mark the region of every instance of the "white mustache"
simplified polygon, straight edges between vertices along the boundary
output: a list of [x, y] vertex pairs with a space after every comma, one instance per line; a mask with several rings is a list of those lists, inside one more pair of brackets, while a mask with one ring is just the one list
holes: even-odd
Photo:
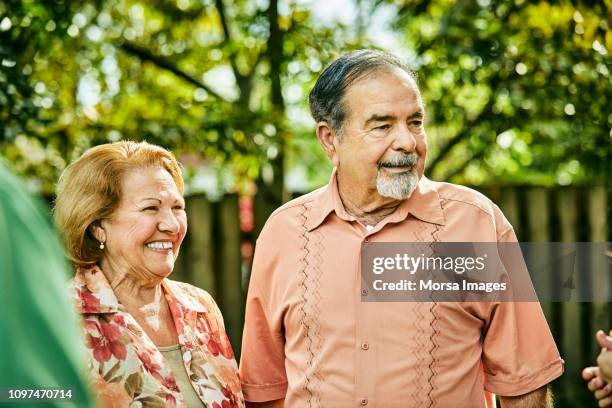
[[410, 166], [413, 167], [417, 164], [418, 160], [418, 154], [415, 153], [411, 153], [406, 155], [400, 156], [384, 161], [379, 161], [376, 166], [380, 169], [382, 167]]

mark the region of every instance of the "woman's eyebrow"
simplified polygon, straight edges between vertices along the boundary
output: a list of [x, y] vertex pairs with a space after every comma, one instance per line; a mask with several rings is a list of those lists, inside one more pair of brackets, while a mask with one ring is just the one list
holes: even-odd
[[161, 200], [159, 198], [153, 197], [145, 197], [147, 198], [143, 198], [139, 201], [141, 202], [151, 200], [157, 201], [157, 202], [161, 203]]

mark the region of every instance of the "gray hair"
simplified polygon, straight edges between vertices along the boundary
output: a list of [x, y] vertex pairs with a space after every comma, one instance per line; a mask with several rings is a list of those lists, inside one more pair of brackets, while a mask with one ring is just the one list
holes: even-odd
[[309, 103], [311, 114], [316, 122], [326, 121], [339, 137], [342, 133], [344, 122], [347, 112], [342, 99], [349, 86], [358, 80], [374, 72], [395, 67], [401, 69], [407, 73], [416, 81], [416, 74], [393, 55], [382, 51], [364, 49], [347, 53], [338, 58], [325, 69], [316, 82], [309, 96]]

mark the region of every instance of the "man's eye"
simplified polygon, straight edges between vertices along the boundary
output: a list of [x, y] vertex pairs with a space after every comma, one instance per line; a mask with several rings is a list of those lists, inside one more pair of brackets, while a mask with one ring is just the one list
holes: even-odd
[[416, 121], [412, 121], [411, 124], [413, 126], [419, 127], [422, 126], [423, 122], [420, 120], [414, 120]]
[[177, 205], [173, 207], [175, 210], [183, 210], [185, 209], [183, 205]]
[[155, 211], [159, 208], [155, 206], [150, 206], [143, 209], [145, 211]]
[[386, 124], [382, 125], [381, 125], [374, 128], [376, 130], [388, 130], [390, 127], [390, 125]]

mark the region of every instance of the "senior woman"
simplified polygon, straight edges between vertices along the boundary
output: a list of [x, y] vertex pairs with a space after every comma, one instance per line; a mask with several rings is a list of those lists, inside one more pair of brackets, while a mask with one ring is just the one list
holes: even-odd
[[103, 406], [127, 407], [136, 402], [145, 407], [200, 407], [223, 408], [244, 406], [236, 364], [219, 309], [208, 293], [190, 285], [166, 279], [171, 273], [187, 228], [183, 191], [184, 185], [179, 166], [173, 155], [161, 147], [142, 142], [121, 141], [91, 148], [65, 170], [58, 184], [55, 212], [56, 220], [65, 240], [70, 258], [76, 269], [73, 285], [78, 307], [84, 318], [84, 327], [94, 391]]

